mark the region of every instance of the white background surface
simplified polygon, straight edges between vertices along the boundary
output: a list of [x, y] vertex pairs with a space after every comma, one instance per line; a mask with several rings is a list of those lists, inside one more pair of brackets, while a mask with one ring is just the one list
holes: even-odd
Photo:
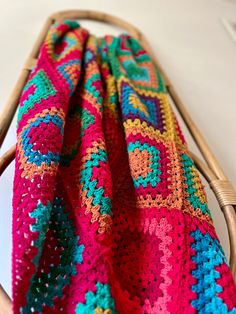
[[[220, 21], [221, 17], [230, 18], [236, 21], [236, 1], [210, 0], [101, 0], [69, 0], [65, 1], [59, 0], [0, 0], [0, 43], [1, 47], [0, 64], [0, 110], [7, 99], [30, 50], [47, 16], [56, 11], [66, 9], [89, 9], [98, 10], [113, 14], [123, 18], [140, 28], [150, 41], [155, 52], [182, 98], [192, 116], [199, 126], [232, 182], [236, 187], [236, 165], [235, 161], [236, 151], [236, 45], [227, 34]], [[10, 294], [11, 288], [11, 207], [13, 174], [13, 163], [0, 179], [0, 281]], [[223, 217], [211, 193], [207, 187], [209, 202], [217, 232], [227, 256], [229, 252], [227, 231]], [[16, 141], [14, 120], [2, 150], [1, 154]], [[109, 26], [99, 27], [95, 25], [80, 23], [99, 35], [113, 31]], [[185, 133], [191, 150], [195, 150], [184, 128]]]

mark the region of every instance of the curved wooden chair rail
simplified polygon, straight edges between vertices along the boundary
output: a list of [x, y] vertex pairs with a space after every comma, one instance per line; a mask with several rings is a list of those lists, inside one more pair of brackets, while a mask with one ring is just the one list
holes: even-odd
[[[236, 275], [236, 215], [235, 211], [236, 199], [236, 193], [233, 187], [224, 173], [222, 169], [209, 147], [206, 141], [187, 111], [183, 103], [171, 83], [167, 75], [162, 68], [155, 56], [145, 37], [137, 28], [125, 21], [117, 17], [108, 14], [95, 11], [79, 10], [69, 10], [56, 13], [50, 16], [47, 20], [35, 43], [31, 52], [22, 70], [8, 101], [0, 115], [0, 146], [2, 145], [15, 113], [18, 105], [20, 96], [28, 78], [29, 74], [36, 62], [39, 53], [40, 47], [48, 32], [51, 25], [56, 22], [62, 21], [65, 19], [82, 19], [99, 21], [122, 28], [137, 39], [148, 52], [153, 59], [160, 71], [164, 79], [167, 90], [190, 132], [205, 161], [201, 161], [196, 155], [192, 154], [192, 157], [199, 170], [208, 182], [214, 193], [224, 214], [228, 230], [230, 246], [230, 266], [235, 278]], [[0, 157], [0, 173], [1, 175], [15, 157], [15, 145]], [[11, 301], [0, 284], [0, 306], [2, 314], [7, 314], [11, 313]]]

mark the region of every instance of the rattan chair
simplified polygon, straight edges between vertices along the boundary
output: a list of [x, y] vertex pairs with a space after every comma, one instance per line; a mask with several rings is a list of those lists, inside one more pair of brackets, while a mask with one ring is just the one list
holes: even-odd
[[[200, 151], [204, 161], [199, 158], [195, 154], [191, 153], [193, 159], [198, 169], [207, 181], [214, 193], [225, 218], [228, 230], [230, 249], [230, 266], [235, 279], [236, 273], [236, 215], [235, 211], [236, 199], [236, 192], [210, 149], [206, 141], [189, 114], [166, 74], [157, 60], [145, 37], [136, 27], [121, 19], [101, 12], [80, 10], [70, 10], [56, 13], [50, 16], [47, 20], [35, 43], [33, 48], [21, 72], [17, 82], [7, 102], [0, 115], [0, 147], [4, 140], [18, 106], [20, 96], [28, 78], [29, 74], [36, 63], [41, 45], [48, 32], [50, 27], [53, 23], [61, 21], [65, 19], [73, 19], [80, 20], [82, 19], [98, 21], [117, 26], [124, 29], [131, 35], [138, 39], [144, 48], [145, 48], [156, 63], [164, 79], [168, 93], [175, 105]], [[13, 160], [15, 156], [15, 144], [0, 157], [0, 174], [2, 174], [7, 167]], [[7, 314], [11, 313], [11, 301], [0, 284], [0, 314]]]

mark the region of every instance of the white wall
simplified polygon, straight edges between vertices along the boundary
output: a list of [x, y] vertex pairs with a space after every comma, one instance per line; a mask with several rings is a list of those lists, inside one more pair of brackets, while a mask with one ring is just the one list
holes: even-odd
[[[151, 42], [155, 52], [192, 115], [204, 134], [229, 177], [236, 187], [236, 165], [235, 160], [236, 146], [236, 46], [220, 23], [220, 17], [228, 17], [236, 19], [236, 1], [210, 0], [114, 0], [66, 0], [42, 0], [38, 1], [26, 0], [0, 0], [0, 43], [1, 47], [0, 70], [0, 109], [2, 108], [8, 97], [33, 43], [47, 16], [55, 11], [74, 8], [99, 10], [119, 16], [134, 24], [142, 30]], [[11, 165], [0, 180], [0, 210], [1, 214], [0, 225], [0, 281], [10, 294], [11, 228], [11, 206], [13, 170], [13, 165]], [[229, 251], [226, 226], [222, 215], [209, 189], [209, 201], [217, 231], [224, 249], [228, 257]], [[1, 153], [3, 152], [16, 141], [14, 121]], [[100, 27], [89, 24], [90, 29], [96, 34], [111, 32], [112, 28]], [[196, 151], [190, 140], [191, 150]]]

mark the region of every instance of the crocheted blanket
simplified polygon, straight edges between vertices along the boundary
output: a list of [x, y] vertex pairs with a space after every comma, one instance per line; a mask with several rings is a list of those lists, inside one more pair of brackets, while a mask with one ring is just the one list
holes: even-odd
[[161, 75], [149, 56], [136, 39], [128, 35], [95, 37], [75, 21], [67, 20], [62, 23], [53, 25], [41, 48], [38, 60], [21, 95], [18, 113], [13, 205], [13, 232], [12, 277], [14, 314], [43, 313], [93, 314], [216, 313], [236, 313], [236, 287], [226, 258], [214, 228], [203, 185], [189, 152], [184, 138], [170, 105]]

